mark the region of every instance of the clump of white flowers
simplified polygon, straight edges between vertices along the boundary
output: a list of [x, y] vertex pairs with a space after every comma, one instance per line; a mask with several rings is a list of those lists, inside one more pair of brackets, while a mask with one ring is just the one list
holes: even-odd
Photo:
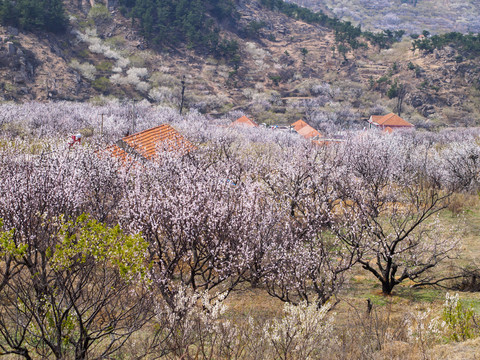
[[96, 70], [95, 66], [91, 64], [87, 63], [81, 63], [76, 60], [72, 60], [70, 64], [71, 67], [76, 70], [80, 72], [82, 76], [89, 80], [95, 80]]
[[429, 308], [424, 311], [419, 311], [413, 312], [408, 316], [406, 321], [407, 327], [407, 333], [410, 340], [419, 343], [423, 347], [436, 342], [444, 338], [448, 338], [455, 341], [463, 341], [478, 335], [478, 330], [475, 325], [473, 309], [464, 305], [459, 299], [458, 293], [452, 294], [446, 293], [441, 316], [434, 316], [431, 308]]
[[92, 29], [87, 29], [84, 34], [78, 31], [75, 32], [78, 41], [87, 43], [89, 45], [88, 49], [93, 53], [101, 54], [107, 58], [111, 59], [116, 60], [116, 67], [123, 69], [129, 65], [130, 61], [115, 50], [113, 49], [101, 39], [97, 35], [96, 30]]
[[284, 307], [284, 313], [283, 317], [267, 322], [264, 328], [265, 336], [273, 349], [275, 354], [285, 354], [280, 358], [315, 359], [321, 357], [329, 343], [334, 340], [333, 331], [333, 320], [334, 316], [327, 316], [331, 307], [329, 303], [324, 305], [319, 308], [317, 303], [314, 302], [310, 304], [303, 302], [298, 305], [286, 303]]
[[161, 86], [163, 87], [154, 88], [149, 91], [148, 95], [150, 99], [158, 103], [163, 103], [170, 104], [175, 103], [177, 99], [171, 88], [165, 87]]
[[157, 305], [156, 312], [156, 316], [159, 323], [164, 323], [163, 331], [166, 339], [164, 346], [171, 352], [188, 352], [188, 348], [192, 346], [216, 331], [220, 318], [227, 308], [224, 304], [225, 294], [216, 294], [212, 297], [207, 291], [201, 292], [197, 292], [185, 287], [179, 287], [174, 295], [170, 304], [164, 302]]
[[147, 92], [150, 88], [150, 84], [143, 80], [148, 77], [148, 70], [145, 68], [131, 68], [127, 70], [127, 76], [123, 76], [118, 73], [111, 76], [110, 80], [114, 83], [122, 85], [133, 85], [138, 91]]
[[419, 344], [422, 349], [425, 349], [441, 339], [445, 326], [444, 322], [441, 322], [439, 318], [434, 316], [431, 309], [427, 308], [424, 312], [419, 310], [409, 313], [405, 321], [407, 329], [407, 335], [409, 340], [414, 343]]

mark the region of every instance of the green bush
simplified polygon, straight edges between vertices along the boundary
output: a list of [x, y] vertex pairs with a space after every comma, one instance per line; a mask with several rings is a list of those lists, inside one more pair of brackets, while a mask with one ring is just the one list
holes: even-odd
[[92, 82], [92, 87], [95, 89], [104, 93], [108, 92], [111, 83], [109, 79], [105, 77], [101, 77]]
[[478, 330], [475, 325], [474, 312], [471, 307], [466, 307], [459, 299], [458, 294], [452, 295], [446, 293], [446, 299], [443, 310], [442, 318], [446, 325], [449, 339], [457, 342], [466, 340], [474, 337], [478, 334]]
[[399, 91], [399, 87], [397, 81], [395, 81], [390, 87], [387, 92], [387, 95], [389, 99], [392, 99], [398, 96]]
[[110, 72], [112, 70], [113, 66], [113, 64], [107, 61], [105, 61], [98, 64], [95, 66], [98, 71], [105, 72]]
[[106, 21], [111, 19], [111, 15], [106, 6], [102, 4], [95, 4], [90, 10], [87, 16], [95, 21], [95, 23]]

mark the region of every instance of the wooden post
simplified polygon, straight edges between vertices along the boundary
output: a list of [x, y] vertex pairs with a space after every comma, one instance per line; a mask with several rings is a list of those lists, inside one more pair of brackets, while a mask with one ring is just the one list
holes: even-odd
[[136, 133], [135, 132], [136, 122], [135, 124], [136, 117], [137, 113], [136, 115], [135, 99], [133, 99], [132, 117], [132, 134]]
[[104, 115], [102, 112], [101, 117], [101, 127], [100, 134], [103, 138], [103, 131], [104, 119]]
[[185, 84], [185, 75], [184, 75], [181, 82], [182, 87], [181, 96], [180, 110], [179, 112], [181, 116], [182, 114], [184, 104], [184, 100]]

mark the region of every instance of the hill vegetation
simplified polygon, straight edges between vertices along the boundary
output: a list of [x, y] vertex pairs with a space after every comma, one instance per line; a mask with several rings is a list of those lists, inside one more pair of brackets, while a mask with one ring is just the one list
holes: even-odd
[[186, 42], [187, 46], [199, 49], [203, 48], [216, 54], [219, 49], [221, 42], [217, 23], [225, 20], [234, 21], [237, 13], [233, 2], [229, 0], [225, 1], [213, 0], [196, 0], [190, 1], [186, 0], [176, 1], [170, 0], [166, 1], [152, 0], [143, 1], [137, 0], [120, 0], [120, 9], [124, 15], [132, 19], [132, 23], [138, 20], [142, 35], [155, 44], [161, 44], [176, 45], [182, 42]]
[[[186, 7], [186, 2], [122, 1], [109, 9], [100, 3], [92, 7], [84, 2], [80, 9], [76, 1], [66, 2], [71, 30], [55, 35], [22, 30], [19, 34], [7, 27], [0, 28], [0, 35], [12, 44], [4, 44], [0, 55], [0, 70], [3, 80], [1, 97], [5, 100], [65, 99], [87, 101], [98, 96], [122, 99], [146, 99], [155, 104], [179, 108], [182, 101], [182, 86], [184, 108], [220, 116], [231, 111], [242, 111], [254, 116], [259, 123], [291, 123], [302, 117], [324, 133], [334, 133], [344, 128], [363, 127], [362, 120], [373, 114], [397, 111], [419, 127], [434, 128], [439, 126], [475, 124], [480, 110], [476, 95], [479, 75], [475, 60], [476, 36], [456, 33], [413, 40], [401, 30], [366, 31], [350, 22], [337, 19], [327, 13], [316, 13], [292, 3], [248, 0], [236, 3], [207, 1], [197, 1]], [[465, 44], [454, 47], [452, 43]]]
[[[40, 2], [0, 0], [0, 259], [0, 356], [30, 360], [51, 359], [267, 360], [478, 359], [480, 355], [480, 263], [480, 129], [479, 35], [457, 33], [406, 35], [400, 27], [387, 26], [376, 32], [325, 8], [323, 13], [278, 0], [170, 0], [64, 1], [65, 10], [53, 0]], [[168, 123], [170, 141], [161, 142], [147, 155], [125, 136]], [[367, 118], [393, 111], [415, 124], [415, 128], [388, 133], [368, 128]], [[324, 135], [311, 142], [285, 126], [301, 118]], [[234, 127], [231, 122], [244, 115], [263, 125], [253, 128]], [[429, 0], [402, 0], [403, 6], [421, 10]], [[192, 144], [186, 152], [174, 138], [177, 131]], [[48, 13], [64, 27], [48, 28], [44, 20]], [[371, 0], [363, 5], [387, 6], [390, 1]], [[149, 130], [146, 142], [156, 137]]]
[[441, 33], [455, 31], [465, 33], [470, 32], [477, 33], [480, 29], [479, 15], [480, 9], [478, 1], [472, 0], [465, 1], [455, 0], [444, 1], [428, 0], [344, 0], [340, 1], [326, 0], [292, 0], [297, 4], [317, 11], [321, 10], [330, 15], [335, 16], [342, 20], [361, 25], [363, 29], [374, 31], [404, 29], [410, 34], [421, 33], [424, 29], [434, 33]]
[[[425, 37], [422, 39], [416, 39], [413, 43], [412, 48], [422, 50], [430, 53], [434, 51], [435, 49], [440, 50], [448, 46], [455, 46], [460, 51], [463, 56], [470, 57], [476, 57], [480, 56], [480, 35], [468, 34], [465, 35], [457, 32], [451, 32], [439, 35], [435, 35], [431, 37]], [[458, 62], [461, 62], [460, 57]]]
[[65, 30], [67, 25], [67, 19], [62, 0], [20, 0], [16, 1], [8, 0], [0, 0], [0, 23], [3, 25], [9, 25], [17, 27], [21, 29], [33, 31], [34, 30], [44, 30], [54, 32], [61, 32]]

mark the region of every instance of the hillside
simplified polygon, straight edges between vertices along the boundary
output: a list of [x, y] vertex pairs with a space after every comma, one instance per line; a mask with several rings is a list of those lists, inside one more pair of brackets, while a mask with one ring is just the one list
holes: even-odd
[[358, 124], [370, 114], [398, 110], [399, 99], [394, 90], [402, 86], [405, 90], [401, 113], [418, 126], [457, 125], [476, 125], [479, 118], [479, 72], [476, 59], [458, 53], [457, 49], [447, 46], [428, 53], [421, 50], [411, 51], [412, 43], [408, 38], [386, 50], [360, 39], [365, 45], [353, 50], [338, 42], [331, 28], [295, 20], [277, 11], [268, 10], [255, 0], [243, 0], [236, 3], [235, 16], [221, 20], [206, 14], [212, 30], [205, 34], [216, 34], [216, 46], [211, 49], [182, 41], [159, 43], [146, 36], [140, 21], [132, 21], [121, 7], [109, 6], [69, 1], [65, 3], [69, 18], [68, 30], [64, 33], [54, 34], [41, 31], [23, 31], [10, 27], [0, 27], [0, 35], [3, 40], [0, 52], [1, 97], [6, 101], [57, 100], [88, 101], [106, 98], [148, 100], [154, 104], [179, 107], [182, 87], [181, 82], [185, 78], [186, 107], [215, 116], [238, 110], [253, 116], [258, 122], [275, 123], [290, 122], [303, 117], [325, 132]]
[[[392, 27], [373, 32], [346, 21], [281, 0], [0, 0], [0, 125], [0, 354], [8, 359], [282, 360], [403, 360], [480, 360], [480, 35], [471, 33], [409, 34]], [[401, 0], [412, 2], [420, 9], [428, 0]]]
[[326, 0], [291, 0], [291, 2], [310, 8], [316, 11], [320, 10], [344, 20], [349, 20], [369, 30], [381, 30], [388, 29], [392, 30], [403, 29], [410, 33], [421, 33], [424, 29], [434, 33], [441, 33], [453, 31], [477, 33], [480, 29], [480, 2], [476, 0], [461, 1], [457, 0], [446, 0], [442, 1], [432, 0], [344, 0], [340, 1]]

